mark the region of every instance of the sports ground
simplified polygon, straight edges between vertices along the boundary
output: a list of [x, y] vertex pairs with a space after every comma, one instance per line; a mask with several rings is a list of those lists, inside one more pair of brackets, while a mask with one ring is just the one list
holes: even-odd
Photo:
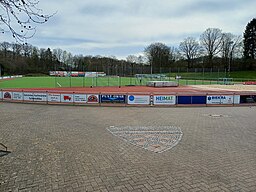
[[[34, 78], [18, 78], [1, 81], [0, 98], [1, 101], [21, 102], [42, 102], [48, 104], [84, 104], [107, 104], [140, 105], [148, 105], [152, 106], [157, 105], [188, 105], [211, 105], [215, 104], [220, 105], [224, 104], [231, 105], [247, 104], [254, 105], [256, 102], [256, 92], [255, 85], [232, 84], [233, 85], [220, 85], [211, 81], [210, 82], [206, 81], [199, 85], [195, 83], [191, 85], [182, 85], [178, 79], [176, 82], [179, 86], [175, 87], [153, 87], [145, 86], [145, 81], [148, 81], [152, 79], [124, 78], [124, 79], [117, 77], [92, 78], [50, 77], [38, 77]], [[118, 82], [119, 86], [112, 84], [110, 86], [110, 81]], [[65, 80], [69, 85], [63, 87], [64, 83], [60, 80]], [[92, 82], [91, 86], [85, 86], [88, 81]], [[77, 84], [79, 79], [79, 82], [83, 81], [83, 86]], [[101, 86], [100, 82], [109, 85], [107, 86]], [[126, 82], [122, 87], [120, 82]]]
[[[241, 107], [193, 107], [189, 108], [159, 107], [133, 107], [127, 108], [110, 106], [106, 107], [43, 105], [36, 105], [4, 102], [0, 102], [0, 140], [7, 148], [0, 146], [0, 191], [83, 191], [108, 192], [181, 191], [216, 191], [242, 191], [256, 191], [256, 146], [255, 123], [256, 107], [252, 105]], [[22, 94], [29, 92], [71, 94], [77, 93], [86, 94], [92, 93], [97, 94], [116, 95], [141, 94], [180, 95], [182, 99], [188, 95], [200, 96], [205, 95], [255, 95], [255, 85], [248, 86], [242, 85], [200, 85], [158, 88], [154, 87], [138, 86], [81, 86], [74, 87], [38, 86], [34, 80], [35, 86], [22, 84], [14, 86], [1, 87], [2, 93], [16, 92]], [[14, 79], [7, 82], [14, 83]]]
[[158, 78], [143, 78], [141, 79], [133, 77], [116, 77], [108, 76], [106, 77], [89, 78], [77, 77], [28, 77], [16, 78], [8, 81], [4, 80], [0, 81], [0, 88], [4, 89], [5, 88], [48, 88], [71, 87], [92, 87], [90, 86], [96, 87], [101, 86], [99, 87], [110, 86], [132, 86], [130, 85], [137, 86], [141, 86], [145, 85], [149, 81], [175, 81], [181, 85], [203, 85], [216, 84], [221, 83], [217, 79], [213, 80], [180, 80], [176, 80], [170, 77], [157, 79]]

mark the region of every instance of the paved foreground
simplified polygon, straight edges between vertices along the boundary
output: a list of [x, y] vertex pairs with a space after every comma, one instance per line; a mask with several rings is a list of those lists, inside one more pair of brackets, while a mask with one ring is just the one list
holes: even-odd
[[[112, 191], [214, 191], [256, 191], [256, 107], [228, 107], [178, 108], [92, 107], [57, 106], [7, 103], [0, 103], [0, 141], [8, 146], [9, 154], [0, 156], [0, 191]], [[174, 147], [162, 153], [156, 153], [133, 145], [113, 135], [106, 129], [112, 126], [120, 127], [125, 126], [175, 126], [180, 128], [183, 133], [181, 141]]]

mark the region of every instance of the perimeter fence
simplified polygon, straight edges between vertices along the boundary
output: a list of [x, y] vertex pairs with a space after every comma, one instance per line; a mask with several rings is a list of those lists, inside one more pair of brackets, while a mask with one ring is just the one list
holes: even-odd
[[142, 76], [133, 76], [127, 77], [115, 76], [93, 77], [46, 77], [24, 77], [16, 78], [10, 81], [0, 80], [0, 89], [3, 88], [47, 88], [70, 87], [108, 87], [113, 86], [117, 87], [128, 86], [145, 86], [150, 81], [170, 81], [175, 82], [179, 85], [206, 85], [223, 84], [227, 85], [234, 84], [247, 84], [247, 82], [251, 82], [256, 84], [256, 79], [234, 78], [207, 78], [202, 76], [194, 77], [179, 76], [173, 77], [167, 76], [160, 74], [161, 75], [156, 75], [152, 77]]
[[169, 77], [162, 77], [162, 76], [158, 78], [144, 77], [128, 77], [110, 76], [107, 76], [103, 77], [56, 77], [52, 79], [55, 88], [56, 87], [88, 87], [111, 86], [145, 86], [150, 81], [170, 81], [175, 82], [179, 85], [201, 85], [224, 84], [228, 85], [233, 84], [242, 84], [246, 82], [256, 81], [256, 78], [255, 80], [251, 79], [220, 78], [197, 78], [183, 77], [177, 76], [177, 78]]

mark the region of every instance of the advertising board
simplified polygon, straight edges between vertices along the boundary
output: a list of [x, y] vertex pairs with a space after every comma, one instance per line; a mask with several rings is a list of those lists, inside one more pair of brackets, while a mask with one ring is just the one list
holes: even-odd
[[240, 102], [241, 104], [246, 103], [256, 103], [256, 95], [241, 95], [240, 98]]
[[3, 97], [3, 93], [4, 92], [0, 91], [0, 101]]
[[172, 95], [154, 95], [153, 100], [154, 104], [157, 105], [175, 105], [176, 103], [176, 96]]
[[34, 93], [33, 97], [34, 101], [41, 102], [46, 102], [47, 100], [47, 93]]
[[190, 96], [177, 96], [177, 104], [192, 104], [192, 97]]
[[234, 102], [234, 96], [232, 95], [210, 95], [212, 96], [207, 96], [207, 104], [233, 104]]
[[68, 103], [72, 103], [74, 101], [73, 98], [73, 94], [61, 94], [61, 102]]
[[48, 93], [48, 102], [61, 102], [61, 94], [59, 93]]
[[6, 100], [11, 100], [12, 98], [12, 92], [6, 91], [4, 91], [3, 94], [3, 99]]
[[86, 94], [75, 94], [74, 97], [74, 102], [77, 103], [86, 103], [87, 102], [87, 98]]
[[233, 100], [234, 104], [240, 104], [240, 95], [234, 95], [234, 102]]
[[148, 95], [128, 95], [128, 104], [145, 105], [149, 105], [150, 103], [150, 96]]
[[125, 100], [126, 96], [124, 95], [101, 95], [101, 103], [125, 103]]
[[206, 104], [206, 96], [192, 96], [191, 99], [191, 104]]
[[13, 100], [18, 100], [19, 101], [23, 100], [23, 92], [13, 92]]
[[31, 101], [42, 102], [46, 102], [47, 100], [47, 93], [35, 93], [29, 92], [25, 92], [24, 91], [23, 96], [24, 101]]
[[99, 95], [98, 95], [91, 94], [87, 95], [87, 103], [92, 104], [99, 103]]
[[34, 101], [34, 93], [30, 92], [24, 92], [23, 95], [23, 100], [26, 101]]
[[181, 105], [188, 104], [192, 104], [199, 105], [206, 104], [206, 96], [177, 96], [177, 104], [183, 104]]

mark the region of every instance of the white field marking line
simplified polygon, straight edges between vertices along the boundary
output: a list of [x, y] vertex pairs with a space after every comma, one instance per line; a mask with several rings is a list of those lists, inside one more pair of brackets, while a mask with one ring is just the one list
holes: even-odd
[[58, 81], [57, 84], [59, 87], [62, 87], [60, 83]]

